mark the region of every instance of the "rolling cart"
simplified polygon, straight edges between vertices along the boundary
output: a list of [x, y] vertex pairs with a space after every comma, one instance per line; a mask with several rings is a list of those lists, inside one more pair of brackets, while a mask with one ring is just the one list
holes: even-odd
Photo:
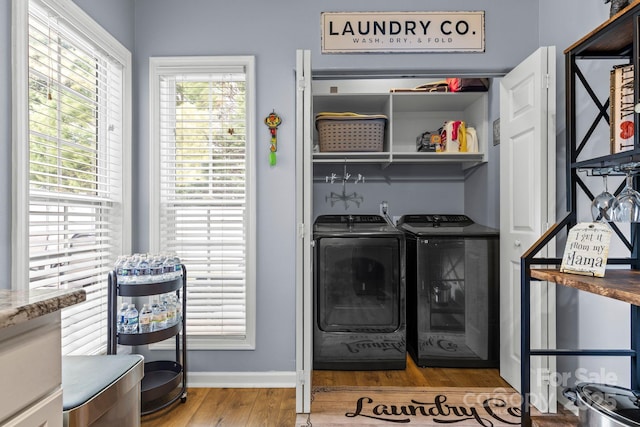
[[[187, 396], [186, 387], [186, 294], [187, 272], [185, 266], [181, 264], [182, 272], [182, 277], [158, 280], [144, 283], [118, 283], [118, 277], [115, 271], [109, 272], [108, 281], [108, 354], [116, 354], [118, 345], [138, 346], [160, 342], [175, 336], [175, 360], [144, 361], [144, 375], [141, 386], [141, 392], [142, 416], [151, 413], [169, 406], [179, 399], [184, 403]], [[170, 293], [175, 292], [179, 302], [182, 294], [181, 316], [172, 324], [163, 329], [141, 333], [121, 333], [116, 329], [117, 303], [117, 297], [148, 297]]]

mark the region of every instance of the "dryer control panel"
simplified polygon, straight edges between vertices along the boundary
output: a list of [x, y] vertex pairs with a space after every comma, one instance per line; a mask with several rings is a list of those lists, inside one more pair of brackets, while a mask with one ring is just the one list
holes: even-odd
[[474, 221], [467, 216], [462, 214], [423, 214], [419, 215], [404, 215], [398, 224], [403, 223], [419, 226], [431, 226], [435, 227], [440, 226], [449, 226], [460, 227], [474, 224]]

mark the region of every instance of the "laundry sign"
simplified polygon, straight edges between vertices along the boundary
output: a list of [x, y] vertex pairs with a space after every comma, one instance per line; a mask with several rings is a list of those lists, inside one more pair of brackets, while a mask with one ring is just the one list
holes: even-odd
[[322, 39], [322, 53], [408, 52], [485, 52], [485, 36], [484, 11], [469, 11], [467, 12], [325, 12], [321, 13]]

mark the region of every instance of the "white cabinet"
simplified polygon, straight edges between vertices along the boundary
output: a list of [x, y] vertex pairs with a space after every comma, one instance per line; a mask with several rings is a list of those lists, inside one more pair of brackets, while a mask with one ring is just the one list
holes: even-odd
[[61, 290], [57, 289], [41, 288], [22, 291], [15, 291], [0, 289], [0, 360], [2, 383], [0, 390], [0, 425], [15, 427], [45, 426], [50, 427], [63, 427], [63, 415], [61, 349], [61, 309], [86, 301], [86, 291], [82, 289]]
[[[433, 92], [390, 92], [394, 88], [408, 88], [416, 86], [416, 81], [412, 79], [405, 81], [401, 79], [386, 80], [382, 79], [368, 81], [346, 80], [324, 80], [313, 83], [313, 111], [314, 115], [320, 112], [353, 112], [363, 114], [382, 114], [388, 117], [382, 152], [323, 152], [319, 150], [318, 131], [314, 128], [313, 147], [313, 163], [348, 161], [352, 162], [383, 163], [409, 162], [414, 163], [432, 162], [443, 163], [459, 163], [465, 168], [486, 161], [487, 144], [489, 139], [488, 122], [488, 92], [465, 92], [455, 93]], [[475, 128], [478, 136], [478, 153], [448, 153], [416, 152], [416, 138], [426, 131], [434, 131], [450, 120], [464, 120], [467, 125]]]
[[0, 329], [0, 361], [3, 367], [3, 387], [0, 387], [0, 424], [16, 426], [31, 425], [44, 425], [40, 422], [31, 424], [28, 420], [44, 420], [49, 427], [62, 426], [61, 363], [61, 345], [60, 312], [54, 312], [8, 328]]
[[63, 403], [63, 393], [60, 387], [52, 393], [31, 406], [27, 408], [16, 416], [3, 423], [3, 427], [25, 427], [42, 426], [51, 427], [63, 425], [63, 418], [61, 410]]

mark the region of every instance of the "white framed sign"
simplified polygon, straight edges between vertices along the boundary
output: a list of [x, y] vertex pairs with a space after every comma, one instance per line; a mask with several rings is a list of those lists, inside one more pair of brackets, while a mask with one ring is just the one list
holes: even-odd
[[321, 12], [322, 41], [322, 53], [411, 52], [485, 52], [485, 36], [484, 11], [469, 11], [465, 12]]

